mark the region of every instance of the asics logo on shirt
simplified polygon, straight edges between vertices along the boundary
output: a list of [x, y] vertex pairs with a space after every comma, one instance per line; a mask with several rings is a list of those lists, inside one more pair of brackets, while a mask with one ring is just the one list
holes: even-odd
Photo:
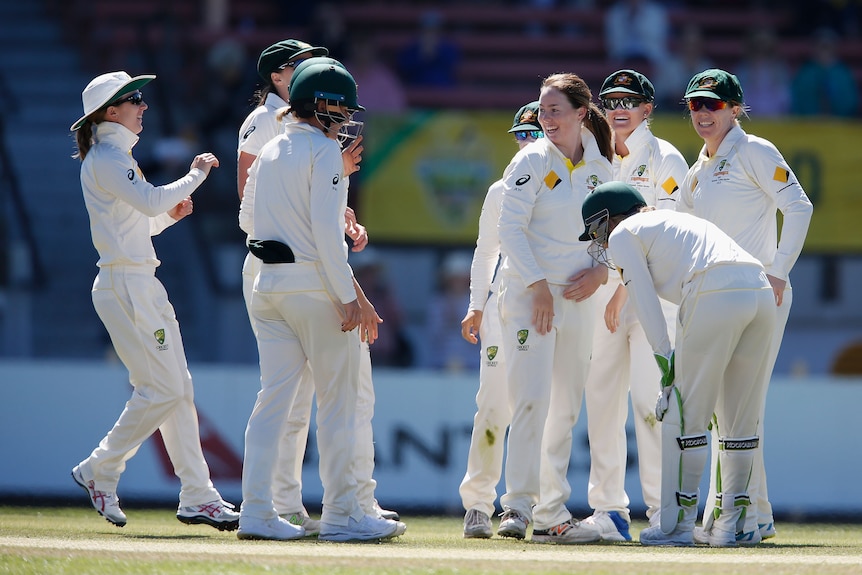
[[133, 169], [129, 169], [127, 172], [127, 177], [130, 181], [134, 181], [135, 177], [135, 172]]
[[243, 134], [242, 139], [244, 140], [248, 138], [255, 130], [257, 126], [252, 126]]
[[515, 181], [516, 186], [521, 186], [526, 184], [531, 179], [531, 175], [524, 175], [519, 178]]
[[337, 185], [339, 181], [340, 180], [339, 175], [336, 174], [333, 178], [332, 183], [333, 185]]

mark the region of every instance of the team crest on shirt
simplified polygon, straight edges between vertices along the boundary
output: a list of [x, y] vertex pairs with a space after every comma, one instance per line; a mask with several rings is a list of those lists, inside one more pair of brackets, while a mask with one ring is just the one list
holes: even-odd
[[494, 367], [498, 364], [494, 360], [498, 352], [498, 346], [488, 346], [486, 350], [486, 355], [488, 360], [487, 365], [490, 367]]
[[722, 159], [719, 163], [712, 175], [712, 180], [714, 183], [717, 182], [730, 181], [730, 171], [732, 164], [726, 159]]
[[516, 337], [519, 344], [517, 347], [518, 351], [528, 351], [530, 346], [526, 344], [529, 334], [529, 329], [522, 329], [517, 331]]
[[159, 351], [163, 351], [168, 350], [169, 346], [165, 344], [165, 328], [161, 328], [156, 330], [153, 334], [158, 344], [156, 349]]
[[597, 175], [592, 174], [586, 178], [587, 188], [591, 191], [601, 183], [603, 183], [599, 179]]
[[631, 174], [630, 179], [633, 185], [637, 185], [637, 183], [645, 182], [649, 182], [649, 178], [646, 164], [642, 164]]

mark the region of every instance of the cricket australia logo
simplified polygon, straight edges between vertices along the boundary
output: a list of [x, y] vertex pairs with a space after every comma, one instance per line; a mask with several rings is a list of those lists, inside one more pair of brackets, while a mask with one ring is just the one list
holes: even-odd
[[639, 166], [637, 170], [637, 174], [639, 177], [643, 175], [646, 170], [646, 166], [647, 165], [643, 164]]
[[516, 348], [520, 351], [529, 351], [529, 345], [525, 345], [529, 335], [529, 330], [525, 329], [522, 329], [517, 331], [516, 337], [519, 344]]
[[486, 364], [489, 367], [496, 367], [499, 363], [496, 361], [494, 361], [499, 349], [498, 346], [488, 346], [486, 350], [486, 355], [488, 360]]
[[592, 191], [594, 188], [600, 184], [600, 182], [597, 176], [598, 175], [592, 174], [594, 175], [590, 175], [587, 179], [588, 188]]
[[157, 350], [162, 351], [167, 350], [169, 346], [165, 344], [165, 332], [164, 327], [156, 330], [153, 334], [158, 344]]
[[729, 180], [729, 174], [731, 165], [726, 159], [721, 161], [713, 174], [714, 181], [724, 181]]

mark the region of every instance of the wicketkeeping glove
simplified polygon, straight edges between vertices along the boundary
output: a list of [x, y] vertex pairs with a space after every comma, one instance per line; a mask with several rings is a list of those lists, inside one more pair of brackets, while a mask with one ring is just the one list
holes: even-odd
[[662, 421], [665, 414], [669, 406], [674, 387], [673, 384], [675, 376], [675, 352], [671, 351], [670, 357], [666, 357], [660, 354], [653, 354], [662, 373], [661, 382], [661, 390], [657, 399], [655, 411], [657, 421]]
[[658, 396], [655, 408], [656, 421], [662, 421], [665, 414], [668, 410], [672, 395], [676, 387], [670, 384], [669, 386], [662, 388]]

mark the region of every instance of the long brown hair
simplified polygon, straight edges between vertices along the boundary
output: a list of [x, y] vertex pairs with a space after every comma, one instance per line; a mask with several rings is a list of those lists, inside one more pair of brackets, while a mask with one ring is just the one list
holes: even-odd
[[541, 88], [552, 87], [563, 93], [575, 108], [587, 107], [587, 114], [585, 120], [585, 126], [594, 136], [601, 152], [609, 161], [613, 161], [613, 155], [612, 130], [606, 118], [599, 107], [592, 102], [592, 94], [585, 81], [575, 74], [571, 73], [558, 73], [547, 77], [542, 81]]
[[104, 121], [107, 109], [103, 108], [89, 115], [81, 127], [75, 133], [76, 144], [77, 152], [71, 157], [83, 161], [93, 144], [93, 127], [98, 124]]

